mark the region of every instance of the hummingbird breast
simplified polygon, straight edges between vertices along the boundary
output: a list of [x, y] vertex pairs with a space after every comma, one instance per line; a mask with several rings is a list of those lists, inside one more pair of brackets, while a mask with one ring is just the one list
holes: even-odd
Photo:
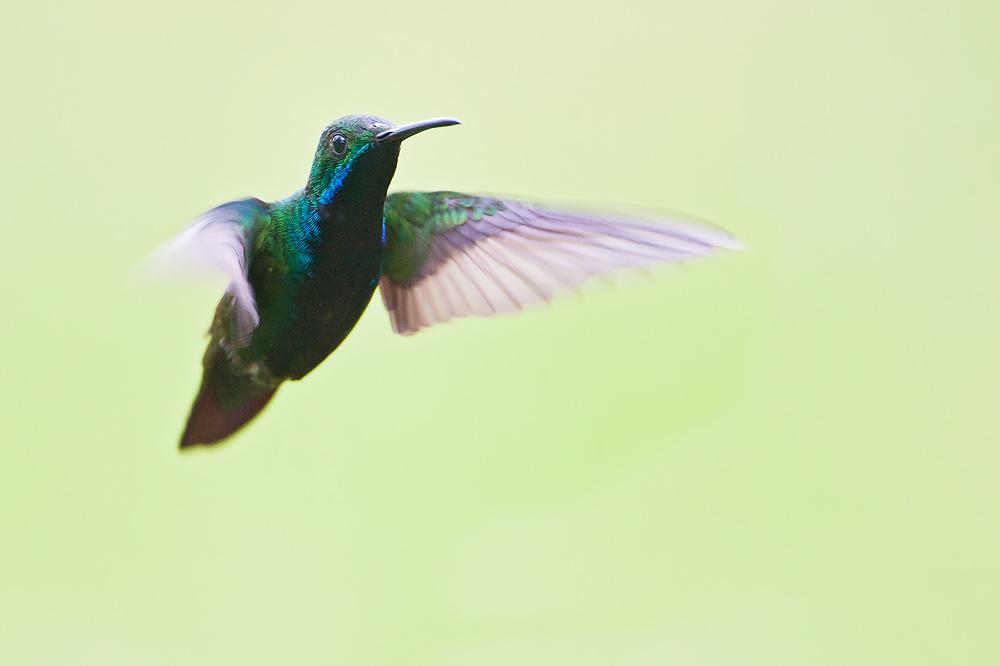
[[380, 208], [376, 219], [354, 220], [345, 224], [328, 226], [311, 248], [312, 258], [308, 269], [298, 280], [293, 298], [293, 315], [287, 323], [282, 339], [283, 348], [269, 355], [268, 366], [275, 376], [300, 379], [313, 369], [340, 345], [357, 323], [371, 300], [382, 273], [384, 245]]
[[350, 207], [321, 211], [318, 234], [306, 244], [292, 232], [296, 224], [279, 213], [281, 241], [250, 263], [249, 279], [257, 299], [261, 320], [251, 339], [251, 344], [238, 355], [245, 364], [262, 364], [275, 380], [300, 379], [312, 370], [340, 345], [357, 323], [371, 299], [382, 273], [384, 246], [382, 201], [366, 208]]

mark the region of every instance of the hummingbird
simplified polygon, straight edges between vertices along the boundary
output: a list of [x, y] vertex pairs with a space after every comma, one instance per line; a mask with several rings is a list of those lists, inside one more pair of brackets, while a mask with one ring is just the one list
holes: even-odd
[[691, 259], [742, 246], [734, 237], [719, 229], [679, 219], [648, 219], [557, 210], [512, 199], [445, 191], [387, 193], [396, 168], [401, 142], [425, 130], [461, 124], [454, 118], [437, 118], [398, 126], [373, 115], [348, 115], [333, 122], [322, 132], [304, 188], [285, 199], [271, 203], [252, 198], [229, 202], [207, 211], [147, 259], [142, 266], [149, 275], [213, 271], [230, 281], [214, 313], [203, 363], [202, 379], [179, 443], [181, 449], [223, 442], [263, 411], [284, 381], [302, 379], [338, 347], [354, 328], [378, 288], [395, 333], [406, 335], [455, 318], [520, 310], [528, 304], [550, 300], [558, 290], [578, 285], [591, 276], [620, 268]]

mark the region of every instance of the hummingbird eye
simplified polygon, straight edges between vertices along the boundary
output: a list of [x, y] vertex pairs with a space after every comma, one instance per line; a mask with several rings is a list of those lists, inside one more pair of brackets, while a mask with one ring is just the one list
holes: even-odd
[[337, 156], [341, 156], [345, 154], [347, 147], [347, 140], [342, 134], [336, 134], [331, 138], [330, 144], [332, 152]]

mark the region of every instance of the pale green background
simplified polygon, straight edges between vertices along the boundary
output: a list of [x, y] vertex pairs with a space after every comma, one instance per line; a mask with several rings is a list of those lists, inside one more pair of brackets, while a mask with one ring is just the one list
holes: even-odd
[[[18, 3], [0, 13], [0, 340], [0, 664], [656, 665], [989, 664], [1000, 662], [1000, 302], [1000, 11], [996, 2], [691, 2], [302, 3], [286, 0], [256, 4]], [[394, 187], [513, 193], [540, 200], [685, 211], [722, 224], [756, 248], [613, 289], [593, 288], [515, 317], [462, 321], [406, 339], [393, 336], [381, 306], [372, 307], [346, 344], [303, 383], [288, 385], [254, 426], [220, 450], [180, 456], [175, 444], [194, 393], [217, 287], [130, 292], [127, 274], [138, 260], [205, 208], [238, 197], [280, 198], [301, 187], [321, 128], [340, 114], [372, 112], [400, 122], [453, 114], [466, 123], [406, 143]]]

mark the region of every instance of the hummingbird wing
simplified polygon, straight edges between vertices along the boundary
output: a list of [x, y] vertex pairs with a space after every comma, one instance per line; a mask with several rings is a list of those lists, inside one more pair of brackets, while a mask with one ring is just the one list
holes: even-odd
[[226, 293], [234, 300], [235, 342], [238, 346], [245, 346], [260, 320], [248, 274], [251, 251], [268, 215], [268, 205], [258, 199], [247, 199], [227, 203], [212, 209], [198, 217], [183, 231], [160, 247], [139, 265], [138, 270], [152, 278], [170, 278], [203, 275], [221, 275], [231, 280]]
[[434, 324], [469, 315], [486, 316], [501, 312], [518, 310], [531, 303], [550, 300], [558, 290], [580, 284], [593, 275], [625, 267], [637, 267], [665, 261], [679, 261], [713, 254], [721, 248], [740, 249], [745, 246], [723, 230], [673, 218], [654, 220], [553, 210], [524, 202], [449, 192], [401, 192], [388, 195], [384, 208], [386, 231], [384, 272], [379, 288], [395, 332], [407, 335]]

